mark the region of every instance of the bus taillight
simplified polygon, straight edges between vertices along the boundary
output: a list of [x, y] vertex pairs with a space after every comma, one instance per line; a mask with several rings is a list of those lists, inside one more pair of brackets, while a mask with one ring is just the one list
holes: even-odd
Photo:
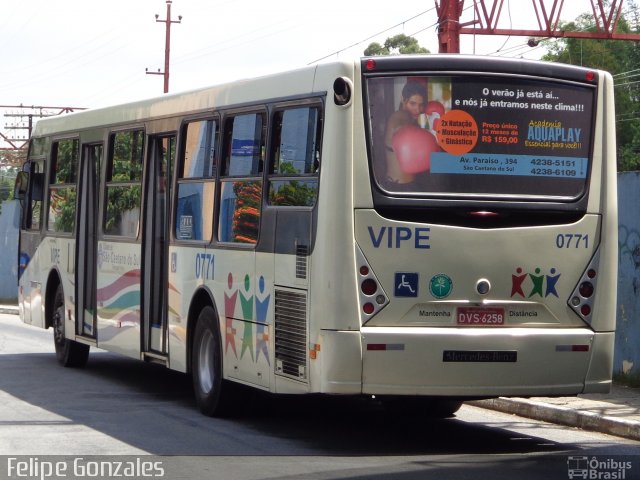
[[584, 298], [589, 298], [593, 295], [594, 289], [594, 285], [590, 282], [582, 282], [579, 287], [579, 291], [580, 295]]
[[374, 280], [370, 278], [366, 278], [361, 284], [361, 289], [362, 293], [368, 296], [371, 296], [375, 294], [378, 288], [377, 284]]
[[585, 272], [583, 274], [569, 299], [569, 306], [584, 320], [591, 322], [591, 316], [593, 308], [593, 304], [594, 296], [597, 285], [597, 268], [599, 261], [599, 251], [594, 256]]
[[389, 303], [388, 297], [361, 250], [357, 247], [356, 252], [356, 257], [358, 274], [358, 290], [359, 302], [363, 324], [367, 321]]

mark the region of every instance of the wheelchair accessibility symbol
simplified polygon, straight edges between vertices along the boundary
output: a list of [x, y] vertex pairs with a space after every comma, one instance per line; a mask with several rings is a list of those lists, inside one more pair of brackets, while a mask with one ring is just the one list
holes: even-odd
[[418, 292], [419, 277], [418, 273], [404, 272], [395, 272], [394, 289], [394, 297], [418, 297]]

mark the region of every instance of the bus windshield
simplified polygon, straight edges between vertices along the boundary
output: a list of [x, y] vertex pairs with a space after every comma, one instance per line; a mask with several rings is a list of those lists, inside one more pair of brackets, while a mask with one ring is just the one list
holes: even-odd
[[513, 75], [470, 74], [450, 75], [386, 75], [366, 78], [366, 93], [371, 159], [376, 184], [384, 193], [433, 197], [455, 197], [574, 202], [585, 194], [590, 170], [595, 89], [592, 85], [574, 82], [542, 79]]

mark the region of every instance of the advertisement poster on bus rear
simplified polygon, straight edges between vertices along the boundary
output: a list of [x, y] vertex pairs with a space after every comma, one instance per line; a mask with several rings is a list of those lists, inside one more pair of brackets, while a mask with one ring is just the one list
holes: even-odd
[[453, 192], [487, 194], [529, 194], [574, 197], [581, 193], [589, 173], [592, 130], [592, 111], [595, 88], [589, 85], [515, 77], [482, 76], [374, 78], [369, 80], [370, 106], [374, 146], [374, 165], [378, 181], [384, 188], [431, 192]]

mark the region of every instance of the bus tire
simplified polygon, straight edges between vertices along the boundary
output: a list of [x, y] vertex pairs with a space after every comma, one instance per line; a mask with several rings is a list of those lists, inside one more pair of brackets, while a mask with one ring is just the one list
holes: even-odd
[[87, 362], [90, 348], [89, 345], [82, 344], [72, 340], [65, 338], [65, 315], [64, 294], [62, 285], [58, 285], [55, 295], [53, 305], [51, 323], [53, 329], [55, 350], [58, 363], [64, 367], [81, 368], [85, 366]]
[[462, 407], [463, 401], [449, 398], [401, 396], [383, 397], [383, 404], [386, 410], [390, 413], [396, 415], [406, 416], [406, 415], [418, 418], [441, 419], [454, 417], [457, 411]]
[[231, 415], [234, 411], [234, 385], [230, 382], [223, 379], [221, 338], [218, 325], [216, 313], [212, 307], [206, 306], [200, 313], [195, 327], [191, 360], [193, 389], [197, 405], [202, 414], [209, 416], [223, 417]]
[[462, 406], [463, 402], [459, 400], [449, 399], [437, 399], [433, 398], [431, 402], [431, 406], [430, 411], [431, 416], [435, 418], [449, 418], [455, 416], [455, 414]]

